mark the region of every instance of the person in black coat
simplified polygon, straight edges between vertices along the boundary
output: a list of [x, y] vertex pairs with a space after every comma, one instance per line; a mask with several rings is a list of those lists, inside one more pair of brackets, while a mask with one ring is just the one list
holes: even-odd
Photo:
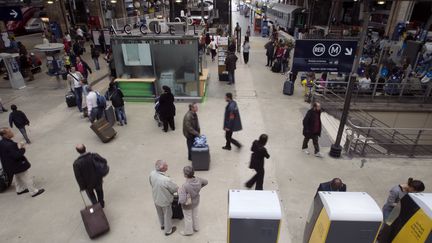
[[315, 102], [312, 107], [307, 113], [303, 120], [303, 131], [304, 139], [302, 147], [304, 153], [309, 154], [308, 150], [308, 143], [310, 139], [312, 139], [315, 151], [314, 152], [316, 157], [322, 157], [322, 153], [321, 155], [318, 142], [318, 137], [321, 136], [321, 130], [322, 126], [320, 117], [321, 113], [321, 108], [319, 103]]
[[270, 41], [265, 45], [267, 60], [267, 64], [265, 65], [271, 67], [273, 63], [274, 57], [275, 47], [275, 43], [274, 41]]
[[162, 88], [164, 92], [160, 95], [159, 100], [159, 114], [161, 119], [163, 123], [163, 129], [166, 133], [168, 130], [168, 124], [172, 130], [175, 130], [174, 118], [176, 109], [174, 103], [174, 96], [171, 92], [171, 89], [167, 86], [163, 86]]
[[256, 174], [245, 184], [247, 188], [251, 188], [255, 183], [255, 190], [263, 190], [264, 170], [264, 159], [266, 158], [270, 158], [270, 156], [267, 151], [265, 147], [266, 143], [267, 143], [268, 137], [266, 134], [261, 134], [263, 135], [260, 135], [259, 139], [254, 141], [251, 148], [252, 154], [249, 168], [256, 170]]
[[0, 158], [3, 168], [9, 179], [9, 185], [12, 181], [15, 175], [15, 179], [16, 191], [18, 195], [30, 192], [33, 198], [41, 194], [46, 190], [40, 189], [35, 188], [32, 178], [29, 174], [28, 171], [31, 165], [27, 159], [24, 155], [26, 150], [23, 143], [18, 144], [12, 140], [14, 134], [10, 128], [5, 127], [0, 129], [0, 136], [3, 138], [0, 142]]
[[221, 149], [230, 150], [231, 150], [231, 143], [238, 147], [239, 148], [243, 147], [242, 146], [238, 141], [232, 138], [233, 132], [239, 131], [243, 129], [242, 128], [241, 120], [238, 107], [236, 102], [233, 100], [232, 93], [226, 93], [226, 95], [225, 99], [228, 103], [225, 109], [224, 120], [224, 125], [223, 127], [225, 131], [226, 145]]
[[11, 108], [12, 112], [10, 113], [9, 118], [9, 123], [11, 128], [13, 128], [13, 123], [21, 133], [28, 144], [32, 143], [31, 142], [28, 137], [25, 127], [27, 125], [28, 127], [30, 123], [24, 112], [17, 110], [17, 106], [13, 104], [12, 103]]
[[[99, 202], [103, 208], [105, 204], [104, 200], [103, 183], [102, 176], [99, 175], [96, 170], [94, 164], [95, 159], [101, 160], [106, 162], [106, 160], [96, 153], [92, 153], [86, 152], [86, 148], [84, 144], [80, 144], [76, 146], [76, 150], [80, 155], [73, 164], [73, 168], [76, 180], [79, 186], [80, 191], [85, 190], [92, 204]], [[95, 194], [94, 191], [96, 191], [97, 199]]]
[[115, 82], [110, 82], [108, 91], [106, 94], [106, 98], [107, 100], [111, 100], [112, 105], [114, 108], [118, 123], [119, 122], [120, 126], [127, 125], [127, 119], [124, 106], [124, 98], [123, 100], [124, 95], [121, 90]]
[[346, 192], [346, 186], [342, 181], [340, 178], [335, 178], [330, 181], [322, 183], [321, 182], [317, 190], [318, 191], [337, 191]]

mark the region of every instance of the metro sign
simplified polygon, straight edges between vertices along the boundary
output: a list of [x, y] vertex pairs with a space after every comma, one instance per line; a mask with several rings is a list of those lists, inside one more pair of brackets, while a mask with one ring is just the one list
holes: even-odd
[[352, 66], [354, 59], [357, 46], [357, 40], [297, 40], [295, 45], [293, 65], [292, 69], [293, 71], [322, 72], [338, 72], [347, 73], [351, 72]]

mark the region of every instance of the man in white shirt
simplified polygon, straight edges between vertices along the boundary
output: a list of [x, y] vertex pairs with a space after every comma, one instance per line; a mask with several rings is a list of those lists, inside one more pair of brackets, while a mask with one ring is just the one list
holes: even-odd
[[102, 111], [103, 110], [99, 109], [97, 102], [97, 93], [92, 88], [92, 86], [88, 86], [88, 90], [89, 92], [86, 98], [86, 102], [88, 111], [88, 115], [90, 120], [92, 123], [96, 120], [99, 120], [102, 116]]
[[365, 77], [361, 78], [359, 81], [359, 86], [360, 90], [361, 90], [365, 91], [370, 89], [371, 81], [370, 76], [369, 78], [369, 74], [366, 74]]
[[75, 94], [77, 107], [78, 107], [79, 111], [82, 112], [82, 91], [83, 93], [82, 83], [83, 77], [81, 73], [77, 71], [76, 70], [74, 66], [72, 66], [70, 71], [68, 75], [68, 80], [72, 91], [72, 87]]
[[77, 35], [81, 37], [82, 38], [84, 38], [84, 33], [82, 29], [78, 26], [76, 31]]

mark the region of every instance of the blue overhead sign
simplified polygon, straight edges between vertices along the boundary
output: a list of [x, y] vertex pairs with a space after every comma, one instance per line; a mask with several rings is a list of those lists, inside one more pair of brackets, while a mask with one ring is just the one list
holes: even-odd
[[349, 73], [351, 72], [357, 46], [357, 41], [347, 40], [296, 40], [295, 46], [292, 71], [319, 72], [334, 72]]
[[22, 20], [23, 18], [22, 14], [21, 7], [17, 6], [12, 6], [14, 7], [0, 7], [0, 20], [3, 21], [9, 21]]

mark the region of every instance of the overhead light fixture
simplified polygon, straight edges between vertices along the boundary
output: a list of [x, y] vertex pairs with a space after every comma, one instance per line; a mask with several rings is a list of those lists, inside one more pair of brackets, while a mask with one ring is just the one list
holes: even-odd
[[183, 1], [181, 0], [175, 0], [176, 3], [181, 3]]
[[382, 5], [386, 4], [385, 3], [385, 1], [377, 1], [377, 4]]
[[117, 0], [112, 0], [109, 2], [113, 3], [117, 3]]
[[55, 3], [51, 0], [48, 0], [47, 2], [48, 4], [52, 4]]

